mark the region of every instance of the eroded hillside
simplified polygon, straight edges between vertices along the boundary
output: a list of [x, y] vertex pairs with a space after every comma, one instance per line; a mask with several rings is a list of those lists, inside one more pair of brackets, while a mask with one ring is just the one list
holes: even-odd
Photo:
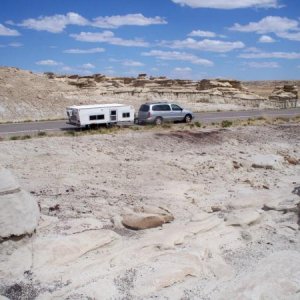
[[[59, 76], [51, 73], [37, 74], [27, 71], [9, 67], [0, 67], [0, 122], [65, 118], [65, 108], [71, 105], [120, 102], [132, 105], [137, 109], [144, 101], [172, 100], [194, 111], [251, 109], [256, 108], [277, 107], [281, 105], [278, 101], [270, 101], [264, 91], [263, 96], [257, 95], [264, 89], [257, 83], [258, 88], [257, 93], [255, 89], [256, 84], [247, 83], [248, 89], [238, 80], [203, 80], [199, 81], [185, 80], [173, 80], [162, 77], [148, 77], [144, 74], [137, 78], [109, 77], [99, 74], [81, 77], [77, 75]], [[285, 98], [289, 99], [290, 95], [285, 93]], [[272, 85], [268, 82], [268, 87]], [[271, 93], [271, 88], [267, 89]]]

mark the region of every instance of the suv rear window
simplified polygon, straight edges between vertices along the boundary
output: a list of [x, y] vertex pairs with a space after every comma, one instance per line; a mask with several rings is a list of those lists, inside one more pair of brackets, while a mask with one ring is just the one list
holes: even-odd
[[149, 110], [149, 105], [142, 105], [139, 110], [139, 111], [144, 112], [148, 112]]
[[169, 105], [167, 104], [162, 104], [158, 105], [154, 105], [152, 108], [153, 111], [169, 111], [171, 110]]

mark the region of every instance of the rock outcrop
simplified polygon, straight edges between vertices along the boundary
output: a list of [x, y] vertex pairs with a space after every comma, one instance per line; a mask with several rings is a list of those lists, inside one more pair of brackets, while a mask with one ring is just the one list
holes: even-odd
[[33, 233], [38, 223], [40, 213], [38, 205], [36, 201], [28, 193], [21, 189], [19, 185], [10, 172], [7, 170], [0, 168], [0, 240], [12, 236], [19, 236]]
[[297, 86], [293, 85], [284, 85], [282, 86], [276, 86], [272, 93], [269, 97], [269, 100], [275, 104], [277, 106], [286, 108], [289, 107], [296, 107], [297, 103], [298, 95], [298, 91]]
[[130, 229], [136, 230], [140, 230], [152, 228], [156, 227], [161, 226], [166, 223], [168, 223], [174, 220], [174, 218], [172, 214], [168, 211], [164, 209], [160, 208], [145, 206], [140, 208], [135, 209], [134, 213], [125, 214], [123, 217], [122, 224], [126, 227]]
[[[14, 68], [0, 67], [0, 122], [65, 118], [66, 116], [65, 108], [71, 105], [111, 103], [125, 103], [138, 109], [143, 102], [150, 101], [175, 101], [186, 108], [195, 111], [237, 110], [257, 108], [278, 107], [283, 103], [276, 98], [268, 99], [273, 87], [266, 93], [258, 95], [255, 89], [247, 89], [241, 81], [229, 79], [194, 80], [172, 79], [164, 77], [155, 77], [141, 74], [137, 77], [110, 77], [99, 73], [87, 76], [81, 76], [77, 74], [59, 75], [49, 72], [42, 74], [37, 74], [27, 71]], [[293, 93], [292, 89], [287, 87], [289, 82], [277, 82], [285, 86], [285, 93]], [[293, 80], [293, 84], [298, 82]]]

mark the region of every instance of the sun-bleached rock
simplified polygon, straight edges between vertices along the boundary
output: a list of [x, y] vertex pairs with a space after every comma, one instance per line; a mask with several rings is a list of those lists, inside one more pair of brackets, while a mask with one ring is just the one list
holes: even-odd
[[37, 226], [40, 214], [38, 205], [35, 199], [28, 193], [22, 190], [19, 186], [17, 182], [9, 171], [4, 169], [0, 169], [0, 238], [6, 238], [12, 236], [18, 236], [33, 233]]
[[170, 222], [174, 220], [174, 217], [171, 212], [166, 209], [167, 208], [153, 206], [149, 205], [142, 205], [144, 206], [134, 208], [136, 209], [133, 210], [138, 213], [155, 214], [163, 216], [164, 219], [166, 223]]
[[108, 230], [95, 230], [91, 231], [88, 231], [66, 236], [58, 236], [38, 238], [33, 242], [34, 252], [35, 253], [33, 263], [33, 268], [39, 268], [45, 265], [51, 266], [60, 265], [66, 264], [72, 261], [76, 260], [87, 253], [110, 244], [112, 242], [118, 238], [118, 235], [112, 231]]
[[228, 214], [225, 219], [228, 226], [240, 226], [251, 225], [256, 223], [259, 222], [259, 221], [261, 217], [260, 213], [254, 210], [248, 209], [246, 210], [236, 210]]
[[167, 210], [163, 208], [146, 205], [134, 208], [135, 213], [128, 213], [124, 214], [122, 220], [122, 224], [126, 227], [130, 229], [137, 230], [152, 228], [160, 226], [166, 223], [172, 222], [174, 220], [174, 216]]
[[140, 214], [135, 213], [131, 213], [123, 216], [122, 223], [124, 226], [130, 229], [136, 230], [140, 230], [152, 228], [160, 226], [166, 222], [163, 216], [155, 214], [151, 214], [139, 213]]
[[227, 289], [226, 293], [216, 298], [221, 300], [230, 299], [269, 299], [276, 300], [287, 299], [294, 300], [299, 299], [300, 273], [300, 252], [288, 250], [277, 252], [260, 261], [257, 267], [253, 272], [246, 274], [239, 279], [238, 282], [234, 281], [229, 289]]
[[258, 155], [253, 156], [252, 159], [252, 167], [257, 168], [271, 169], [275, 169], [280, 168], [283, 162], [284, 162], [284, 158], [282, 156], [270, 154], [268, 155], [256, 154]]

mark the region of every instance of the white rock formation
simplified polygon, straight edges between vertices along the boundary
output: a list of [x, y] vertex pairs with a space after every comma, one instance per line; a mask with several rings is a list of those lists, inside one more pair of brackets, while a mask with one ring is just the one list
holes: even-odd
[[283, 299], [299, 299], [300, 271], [300, 254], [296, 251], [281, 251], [271, 255], [265, 259], [261, 260], [256, 269], [251, 273], [240, 278], [239, 283], [233, 282], [231, 288], [226, 295], [223, 294], [219, 299], [272, 299], [276, 300]]
[[2, 168], [0, 170], [0, 238], [6, 238], [12, 236], [18, 236], [32, 233], [37, 226], [39, 218], [39, 208], [36, 200], [32, 198], [29, 194], [21, 189], [17, 182], [9, 171]]
[[280, 167], [284, 161], [283, 157], [282, 156], [270, 154], [271, 155], [263, 155], [259, 154], [254, 156], [253, 155], [253, 160], [252, 167], [257, 168], [272, 169], [276, 169], [280, 168]]

